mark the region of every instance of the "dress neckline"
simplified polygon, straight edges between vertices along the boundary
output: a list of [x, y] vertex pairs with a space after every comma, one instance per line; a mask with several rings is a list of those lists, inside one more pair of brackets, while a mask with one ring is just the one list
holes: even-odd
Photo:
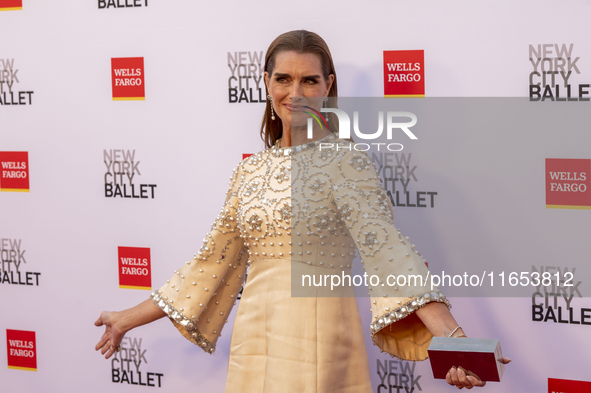
[[277, 140], [272, 148], [272, 150], [284, 155], [288, 155], [292, 153], [298, 152], [315, 148], [321, 143], [328, 143], [338, 139], [332, 131], [330, 134], [318, 140], [311, 142], [304, 143], [299, 145], [286, 147], [280, 147], [279, 145], [281, 138]]

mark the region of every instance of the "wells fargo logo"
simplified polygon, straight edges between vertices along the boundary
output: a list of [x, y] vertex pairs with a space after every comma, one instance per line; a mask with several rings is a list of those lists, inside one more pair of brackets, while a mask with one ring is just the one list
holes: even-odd
[[21, 10], [22, 10], [22, 0], [0, 0], [0, 11]]
[[584, 381], [570, 380], [548, 378], [548, 393], [587, 393], [591, 391], [591, 382]]
[[572, 209], [591, 209], [591, 159], [546, 159], [546, 208]]
[[25, 192], [29, 192], [29, 175], [28, 152], [0, 152], [0, 191]]
[[31, 371], [37, 371], [36, 346], [35, 331], [28, 331], [12, 330], [6, 329], [7, 345], [8, 368]]
[[403, 50], [401, 51], [384, 51], [384, 97], [425, 97], [424, 67], [424, 50]]
[[151, 290], [151, 267], [150, 248], [126, 247], [118, 247], [119, 288]]
[[143, 57], [136, 57], [132, 58], [111, 58], [112, 85], [112, 90], [113, 100], [145, 100], [144, 77], [144, 61]]

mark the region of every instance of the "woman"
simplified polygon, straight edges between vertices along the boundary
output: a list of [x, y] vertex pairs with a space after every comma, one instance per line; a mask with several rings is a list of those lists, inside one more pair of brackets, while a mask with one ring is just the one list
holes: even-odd
[[[350, 143], [340, 139], [319, 121], [313, 125], [313, 138], [307, 139], [308, 114], [319, 111], [327, 97], [337, 97], [336, 73], [327, 44], [316, 34], [301, 30], [282, 34], [270, 45], [265, 58], [265, 82], [269, 101], [264, 114], [261, 135], [268, 149], [244, 160], [234, 172], [225, 203], [200, 251], [147, 300], [135, 307], [121, 312], [103, 312], [94, 325], [107, 327], [96, 348], [108, 358], [116, 351], [125, 333], [133, 328], [167, 316], [186, 338], [211, 353], [245, 280], [246, 267], [250, 266], [248, 281], [244, 287], [232, 334], [226, 392], [276, 392], [291, 389], [295, 392], [372, 392], [368, 361], [357, 303], [350, 285], [341, 286], [336, 294], [325, 287], [301, 284], [305, 276], [350, 275], [355, 249], [359, 252], [366, 271], [377, 276], [381, 284], [389, 274], [401, 275], [409, 272], [426, 276], [428, 270], [419, 254], [394, 226], [392, 206], [381, 185], [374, 166], [365, 154], [336, 148], [319, 150], [321, 143], [335, 147]], [[466, 337], [450, 313], [447, 298], [425, 282], [423, 286], [403, 287], [369, 286], [373, 314], [372, 339], [383, 351], [406, 360], [425, 360], [432, 336]], [[461, 370], [451, 369], [446, 382], [459, 388], [485, 385]]]

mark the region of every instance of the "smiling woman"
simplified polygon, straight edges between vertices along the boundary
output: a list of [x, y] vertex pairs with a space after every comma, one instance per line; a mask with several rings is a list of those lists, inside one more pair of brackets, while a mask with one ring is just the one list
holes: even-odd
[[[328, 47], [322, 38], [314, 33], [302, 30], [285, 33], [279, 36], [272, 42], [267, 51], [265, 61], [265, 83], [267, 91], [267, 97], [272, 104], [266, 107], [261, 128], [261, 136], [269, 148], [287, 132], [281, 146], [297, 145], [306, 142], [299, 136], [306, 137], [306, 135], [296, 135], [297, 140], [292, 143], [290, 129], [292, 125], [305, 126], [308, 116], [302, 115], [303, 107], [308, 106], [319, 110], [323, 103], [336, 101], [338, 93], [335, 67]], [[327, 120], [333, 120], [332, 124], [337, 124], [333, 114], [329, 114]], [[339, 131], [333, 125], [332, 132]], [[278, 114], [277, 118], [273, 115], [273, 111]], [[323, 132], [320, 137], [329, 135]], [[298, 112], [293, 118], [292, 112]]]
[[[265, 82], [271, 103], [270, 108], [274, 109], [279, 119], [271, 120], [273, 122], [280, 122], [281, 130], [276, 139], [283, 138], [282, 147], [301, 144], [306, 141], [301, 139], [302, 133], [298, 133], [292, 142], [292, 127], [299, 128], [306, 127], [309, 116], [309, 110], [317, 113], [328, 95], [335, 80], [334, 73], [324, 76], [318, 72], [322, 69], [318, 55], [310, 53], [298, 53], [294, 51], [284, 51], [277, 54], [274, 68], [265, 71]], [[316, 130], [318, 138], [324, 137], [331, 132], [327, 129]]]
[[[371, 393], [372, 389], [363, 328], [353, 285], [342, 285], [337, 289], [317, 286], [297, 287], [304, 277], [350, 276], [356, 252], [360, 254], [362, 266], [376, 278], [369, 286], [372, 316], [370, 328], [372, 341], [383, 351], [405, 360], [425, 360], [432, 336], [466, 337], [449, 311], [450, 303], [439, 290], [426, 282], [407, 286], [383, 286], [388, 277], [411, 274], [424, 277], [429, 272], [415, 246], [394, 226], [393, 208], [370, 159], [365, 153], [348, 150], [342, 147], [350, 143], [335, 136], [334, 119], [329, 119], [330, 129], [322, 122], [310, 122], [310, 115], [318, 112], [329, 96], [336, 101], [337, 80], [331, 56], [326, 43], [316, 34], [301, 30], [282, 34], [271, 45], [265, 58], [265, 83], [269, 100], [264, 113], [261, 135], [268, 148], [244, 160], [234, 171], [225, 203], [198, 253], [182, 267], [147, 301], [131, 309], [117, 313], [103, 312], [95, 325], [106, 325], [106, 331], [96, 347], [108, 358], [116, 351], [124, 333], [135, 327], [167, 315], [182, 335], [209, 353], [213, 353], [218, 339], [248, 274], [237, 312], [231, 341], [226, 392]], [[460, 370], [451, 369], [446, 382], [459, 387], [484, 386], [482, 382]], [[331, 144], [337, 148], [319, 150], [320, 143]], [[313, 123], [312, 139], [308, 135], [308, 123]]]

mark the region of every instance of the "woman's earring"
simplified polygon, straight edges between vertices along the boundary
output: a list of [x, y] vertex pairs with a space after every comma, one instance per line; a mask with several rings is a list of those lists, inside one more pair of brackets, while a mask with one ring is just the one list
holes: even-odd
[[273, 111], [272, 96], [270, 95], [268, 95], [268, 99], [270, 104], [271, 118], [271, 120], [275, 120], [274, 112]]
[[[324, 97], [323, 102], [323, 108], [327, 107], [326, 106], [327, 100], [328, 102], [328, 97]], [[326, 118], [326, 122], [329, 122], [329, 119], [328, 114], [324, 117]]]

